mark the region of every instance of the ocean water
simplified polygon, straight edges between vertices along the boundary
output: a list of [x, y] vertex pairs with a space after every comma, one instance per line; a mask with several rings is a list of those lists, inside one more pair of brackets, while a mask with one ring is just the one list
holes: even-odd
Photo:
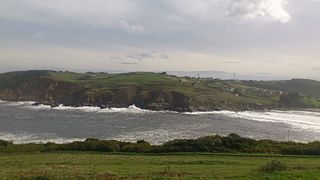
[[121, 108], [101, 109], [97, 107], [71, 107], [61, 106], [53, 108], [44, 105], [32, 106], [33, 102], [12, 102], [0, 101], [0, 139], [9, 140], [15, 143], [42, 143], [49, 142], [64, 143], [83, 140], [87, 138], [111, 139], [132, 142], [143, 139], [153, 144], [160, 144], [166, 141], [179, 138], [195, 138], [203, 136], [216, 134], [223, 135], [227, 135], [231, 133], [236, 133], [240, 135], [257, 139], [270, 139], [282, 141], [292, 140], [301, 142], [320, 141], [320, 112], [298, 111], [240, 112], [223, 111], [205, 112], [182, 113], [172, 112], [157, 112], [139, 109], [133, 105], [127, 108]]

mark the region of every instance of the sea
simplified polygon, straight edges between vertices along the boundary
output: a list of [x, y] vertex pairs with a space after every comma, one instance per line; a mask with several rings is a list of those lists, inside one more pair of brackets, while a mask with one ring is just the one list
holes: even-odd
[[44, 143], [48, 142], [61, 143], [67, 143], [75, 141], [83, 141], [87, 138], [96, 138], [106, 140], [116, 140], [128, 142], [134, 142], [138, 140], [144, 140], [152, 144], [157, 145], [173, 139], [192, 139], [204, 136], [215, 135], [226, 135], [234, 133], [247, 137], [257, 139], [270, 139], [280, 141], [290, 141], [305, 142], [320, 141], [320, 112], [312, 111], [247, 111], [243, 112], [221, 111], [183, 113], [164, 111], [159, 112], [140, 109], [133, 105], [127, 108], [121, 108], [101, 109], [98, 107], [70, 107], [61, 105], [57, 107], [52, 107], [44, 105], [33, 106], [34, 102], [14, 102], [0, 101], [0, 139], [11, 141], [18, 144], [25, 143]]

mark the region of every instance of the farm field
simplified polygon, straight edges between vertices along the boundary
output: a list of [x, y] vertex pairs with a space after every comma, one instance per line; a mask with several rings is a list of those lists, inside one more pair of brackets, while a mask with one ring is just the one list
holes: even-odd
[[[196, 153], [160, 154], [126, 154], [122, 153], [118, 154], [102, 153], [74, 152], [55, 152], [51, 153], [35, 153], [31, 154], [27, 153], [4, 153], [0, 154], [0, 175], [1, 179], [320, 179], [320, 162], [318, 157], [304, 156], [257, 155], [241, 154], [218, 154]], [[271, 161], [279, 163], [286, 168], [279, 169], [278, 166], [266, 168]]]

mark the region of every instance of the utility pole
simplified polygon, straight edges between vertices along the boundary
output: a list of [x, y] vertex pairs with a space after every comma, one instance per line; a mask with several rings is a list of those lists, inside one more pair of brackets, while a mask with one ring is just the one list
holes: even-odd
[[234, 81], [236, 81], [236, 73], [233, 74]]
[[288, 132], [287, 141], [290, 142], [290, 129], [288, 129]]

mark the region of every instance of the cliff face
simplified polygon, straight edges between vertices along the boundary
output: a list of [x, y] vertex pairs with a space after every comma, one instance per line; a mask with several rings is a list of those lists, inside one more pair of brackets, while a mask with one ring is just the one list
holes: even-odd
[[0, 99], [7, 101], [34, 101], [38, 103], [54, 106], [57, 106], [61, 104], [68, 106], [96, 106], [104, 108], [111, 107], [127, 107], [134, 104], [138, 107], [145, 109], [156, 110], [185, 111], [189, 111], [188, 97], [178, 92], [167, 92], [159, 90], [145, 93], [141, 88], [133, 86], [120, 89], [116, 89], [112, 91], [96, 88], [89, 88], [76, 83], [74, 83], [56, 80], [48, 77], [33, 77], [24, 79], [18, 82], [15, 81], [12, 83], [2, 80], [0, 88]]
[[68, 106], [73, 106], [77, 107], [82, 106], [96, 106], [104, 108], [111, 107], [127, 107], [134, 104], [139, 108], [159, 111], [164, 110], [175, 111], [179, 112], [194, 111], [228, 110], [248, 110], [252, 109], [259, 110], [266, 108], [257, 105], [253, 103], [245, 104], [238, 103], [228, 104], [217, 104], [217, 105], [205, 103], [197, 103], [196, 105], [192, 104], [189, 97], [182, 93], [174, 91], [153, 90], [146, 92], [140, 88], [134, 86], [127, 88], [110, 91], [106, 91], [102, 89], [91, 88], [87, 88], [78, 84], [54, 80], [49, 78], [40, 78], [36, 79], [31, 79], [20, 83], [14, 87], [0, 88], [0, 99], [8, 101], [32, 101], [53, 106], [57, 106], [61, 104]]
[[172, 91], [173, 92], [168, 92], [157, 90], [159, 91], [153, 91], [149, 92], [145, 95], [140, 94], [136, 97], [133, 99], [132, 103], [139, 107], [144, 109], [157, 110], [165, 110], [176, 111], [181, 112], [190, 111], [189, 98], [183, 94], [178, 92]]
[[37, 79], [31, 79], [26, 81], [20, 82], [14, 87], [5, 87], [0, 89], [0, 99], [10, 101], [34, 101], [49, 104], [56, 105], [62, 102], [66, 102], [72, 99], [77, 99], [82, 98], [80, 93], [82, 89], [81, 87], [71, 83], [65, 82], [61, 82], [46, 78], [41, 78]]

